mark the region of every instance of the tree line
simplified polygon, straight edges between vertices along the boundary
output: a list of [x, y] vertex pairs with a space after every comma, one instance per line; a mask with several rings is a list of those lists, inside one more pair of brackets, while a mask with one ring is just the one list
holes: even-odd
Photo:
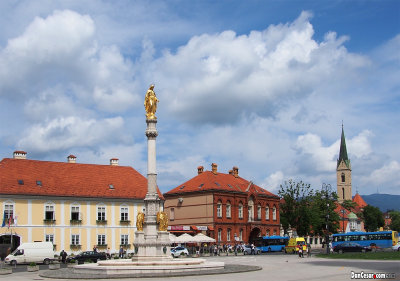
[[[291, 180], [283, 182], [278, 193], [281, 198], [280, 209], [280, 221], [286, 234], [290, 228], [294, 228], [299, 236], [316, 235], [323, 236], [341, 231], [339, 221], [344, 218], [334, 211], [338, 205], [336, 192], [332, 191], [329, 185], [323, 185], [322, 190], [315, 190], [308, 184], [301, 181], [297, 182]], [[385, 225], [383, 215], [379, 208], [368, 205], [361, 212], [356, 214], [359, 218], [363, 219], [365, 231], [375, 231]], [[391, 212], [390, 214], [392, 221], [390, 229], [400, 231], [400, 212]], [[354, 211], [354, 207], [356, 207], [356, 203], [350, 200], [346, 200], [339, 204], [345, 209], [349, 211]]]

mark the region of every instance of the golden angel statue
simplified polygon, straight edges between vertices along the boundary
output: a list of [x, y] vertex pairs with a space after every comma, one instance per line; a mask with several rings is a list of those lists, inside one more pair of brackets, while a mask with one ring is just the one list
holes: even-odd
[[143, 212], [139, 212], [137, 215], [137, 219], [136, 223], [137, 231], [143, 231], [144, 218], [145, 216]]
[[159, 225], [159, 231], [167, 231], [168, 225], [168, 218], [166, 213], [162, 211], [159, 211], [157, 214], [157, 222]]
[[159, 102], [153, 89], [154, 89], [154, 84], [152, 84], [147, 91], [145, 96], [144, 107], [145, 105], [146, 115], [147, 119], [157, 119], [155, 115], [155, 113], [157, 109], [157, 103]]

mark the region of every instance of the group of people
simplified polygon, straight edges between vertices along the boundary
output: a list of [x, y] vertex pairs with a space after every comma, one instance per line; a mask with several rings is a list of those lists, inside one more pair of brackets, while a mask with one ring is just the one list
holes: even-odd
[[307, 257], [311, 257], [311, 248], [310, 244], [298, 244], [297, 246], [299, 257], [304, 257], [304, 252], [306, 252], [307, 256]]

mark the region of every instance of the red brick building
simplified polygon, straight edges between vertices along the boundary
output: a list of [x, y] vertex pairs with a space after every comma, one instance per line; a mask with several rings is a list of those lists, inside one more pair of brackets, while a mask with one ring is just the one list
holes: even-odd
[[279, 235], [280, 220], [279, 215], [279, 197], [247, 180], [239, 177], [238, 168], [234, 167], [229, 173], [221, 173], [217, 171], [217, 165], [212, 163], [212, 171], [204, 171], [203, 166], [198, 167], [198, 175], [168, 192], [164, 194], [165, 201], [164, 208], [170, 219], [170, 232], [191, 232], [202, 231], [222, 243], [233, 243], [237, 241], [250, 242], [254, 237], [266, 235]]

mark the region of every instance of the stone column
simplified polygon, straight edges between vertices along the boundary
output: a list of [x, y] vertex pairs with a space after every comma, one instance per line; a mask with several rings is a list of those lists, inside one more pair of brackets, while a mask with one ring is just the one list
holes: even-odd
[[148, 141], [148, 171], [147, 175], [148, 183], [148, 188], [146, 196], [144, 200], [145, 210], [145, 217], [143, 227], [143, 231], [136, 231], [135, 236], [135, 245], [137, 248], [137, 255], [132, 259], [135, 260], [151, 261], [171, 259], [170, 252], [170, 246], [169, 235], [167, 231], [158, 231], [157, 221], [157, 214], [160, 209], [160, 199], [157, 192], [156, 152], [156, 138], [158, 134], [156, 127], [157, 119], [147, 119], [146, 120], [147, 125], [146, 134]]

